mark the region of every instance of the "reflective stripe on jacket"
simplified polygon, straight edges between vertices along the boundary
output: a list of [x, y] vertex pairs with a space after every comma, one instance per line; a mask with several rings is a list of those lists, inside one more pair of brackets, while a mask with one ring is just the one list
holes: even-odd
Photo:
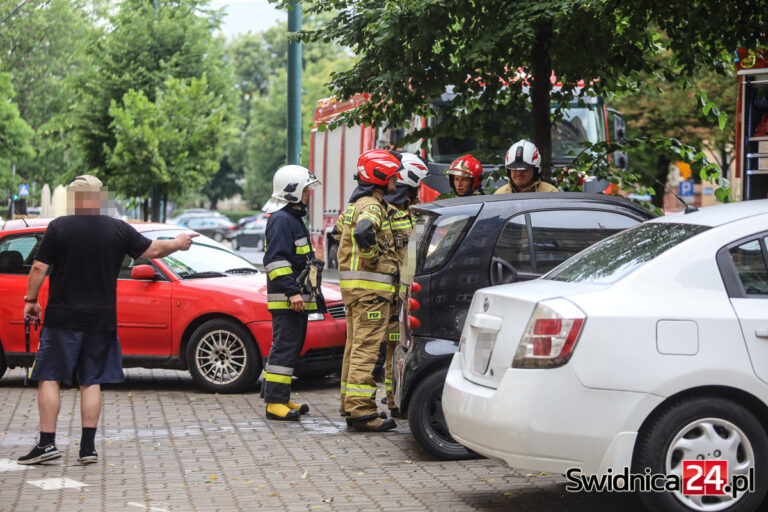
[[[373, 293], [379, 295], [394, 294], [396, 290], [398, 267], [398, 259], [389, 214], [390, 209], [384, 200], [382, 191], [377, 189], [371, 196], [364, 196], [348, 207], [343, 216], [343, 228], [338, 250], [339, 285], [346, 294], [358, 297]], [[364, 249], [359, 247], [353, 235], [358, 222], [366, 218], [372, 223], [376, 236], [374, 246]]]
[[[287, 206], [271, 214], [268, 219], [265, 236], [266, 246], [263, 261], [267, 275], [268, 310], [281, 310], [290, 309], [289, 297], [301, 293], [296, 279], [306, 266], [308, 258], [314, 258], [314, 252], [312, 247], [308, 230], [302, 219], [306, 212], [305, 208], [294, 203]], [[309, 311], [318, 310], [317, 303], [308, 296], [304, 296], [305, 310]]]

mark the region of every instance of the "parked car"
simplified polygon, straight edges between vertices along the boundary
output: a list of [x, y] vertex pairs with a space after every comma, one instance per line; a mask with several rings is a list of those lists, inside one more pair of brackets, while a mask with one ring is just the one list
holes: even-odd
[[[479, 453], [501, 459], [516, 468], [584, 476], [624, 473], [664, 475], [669, 479], [693, 478], [696, 486], [713, 485], [706, 495], [686, 493], [683, 486], [667, 492], [646, 492], [640, 496], [650, 510], [714, 511], [758, 511], [768, 489], [768, 267], [768, 200], [712, 206], [694, 213], [673, 215], [653, 220], [598, 243], [535, 281], [480, 289], [474, 296], [458, 352], [452, 360], [441, 401], [451, 436]], [[753, 492], [732, 493], [735, 479], [752, 482]]]
[[404, 272], [405, 279], [416, 283], [410, 295], [421, 308], [410, 312], [411, 323], [420, 322], [410, 330], [404, 328], [395, 352], [392, 378], [396, 402], [401, 415], [407, 415], [411, 431], [418, 442], [426, 451], [441, 459], [469, 458], [475, 455], [450, 436], [442, 413], [441, 398], [446, 372], [457, 347], [474, 290], [490, 285], [534, 279], [599, 240], [651, 218], [652, 214], [626, 199], [599, 194], [567, 193], [528, 193], [450, 199], [416, 206], [414, 210], [419, 219], [409, 243], [408, 267]]
[[[199, 385], [214, 392], [237, 392], [253, 387], [261, 371], [263, 358], [268, 354], [272, 340], [271, 316], [267, 311], [266, 276], [240, 256], [209, 238], [202, 236], [195, 238], [189, 250], [155, 260], [125, 258], [117, 282], [118, 331], [125, 367], [165, 368], [188, 370]], [[38, 345], [39, 331], [31, 331], [32, 356], [25, 356], [23, 309], [21, 299], [26, 293], [27, 277], [46, 226], [16, 228], [0, 232], [0, 319], [0, 378], [7, 368], [31, 363]], [[326, 375], [340, 368], [345, 342], [346, 324], [343, 304], [338, 286], [323, 284], [323, 290], [330, 313], [310, 313], [307, 337], [295, 373], [300, 376]], [[140, 232], [152, 239], [172, 238], [188, 229], [162, 224], [132, 224]], [[39, 295], [41, 305], [45, 307], [48, 283], [46, 278]]]
[[265, 238], [266, 225], [269, 214], [263, 212], [240, 220], [237, 225], [232, 227], [225, 238], [231, 241], [232, 248], [236, 250], [242, 247], [263, 247]]
[[235, 224], [227, 218], [223, 217], [194, 217], [182, 222], [180, 225], [186, 227], [211, 238], [218, 242], [222, 241]]
[[178, 224], [182, 221], [196, 216], [203, 217], [226, 217], [222, 214], [208, 209], [202, 208], [193, 208], [191, 209], [186, 209], [182, 210], [175, 215], [167, 219], [167, 222], [171, 224]]

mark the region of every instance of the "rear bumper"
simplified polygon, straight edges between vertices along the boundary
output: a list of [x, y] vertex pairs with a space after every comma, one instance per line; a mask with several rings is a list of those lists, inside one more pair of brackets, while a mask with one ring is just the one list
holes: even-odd
[[409, 350], [400, 344], [396, 345], [393, 364], [393, 390], [395, 403], [402, 413], [407, 414], [411, 395], [414, 388], [422, 381], [425, 376], [430, 374], [436, 369], [448, 366], [453, 355], [458, 349], [458, 343], [450, 340], [413, 336]]
[[[337, 370], [341, 367], [346, 339], [346, 320], [342, 318], [338, 319], [333, 318], [329, 313], [324, 313], [325, 320], [308, 322], [307, 333], [300, 357], [296, 366], [296, 374], [301, 375], [323, 375]], [[262, 358], [266, 359], [272, 344], [272, 322], [255, 322], [246, 324], [256, 340]], [[335, 302], [330, 308], [336, 306]]]
[[451, 434], [456, 440], [482, 455], [502, 460], [514, 468], [565, 474], [569, 468], [580, 468], [584, 474], [602, 474], [610, 466], [615, 472], [630, 466], [638, 429], [644, 419], [661, 401], [662, 397], [641, 393], [585, 388], [569, 367], [541, 370], [508, 368], [497, 389], [478, 385], [464, 378], [460, 365], [460, 355], [456, 355], [451, 364], [445, 384], [442, 401], [445, 417]]

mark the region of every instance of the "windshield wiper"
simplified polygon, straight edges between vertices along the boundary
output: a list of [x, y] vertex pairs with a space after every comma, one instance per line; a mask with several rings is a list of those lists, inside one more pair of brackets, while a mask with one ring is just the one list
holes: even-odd
[[259, 273], [258, 269], [253, 268], [249, 267], [239, 267], [241, 268], [236, 268], [224, 271], [228, 274], [233, 273]]
[[187, 274], [180, 275], [181, 279], [200, 278], [226, 277], [226, 274], [216, 271], [205, 271], [203, 272], [195, 272]]

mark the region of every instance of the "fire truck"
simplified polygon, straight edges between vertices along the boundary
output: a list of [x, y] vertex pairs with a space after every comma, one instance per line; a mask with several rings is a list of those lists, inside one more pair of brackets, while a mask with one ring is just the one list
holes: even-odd
[[[316, 254], [323, 254], [329, 268], [336, 268], [336, 241], [329, 236], [356, 185], [357, 160], [361, 153], [374, 148], [399, 149], [420, 155], [428, 165], [429, 173], [420, 186], [419, 197], [422, 202], [428, 202], [451, 190], [444, 171], [458, 157], [468, 153], [495, 153], [501, 162], [507, 147], [490, 147], [481, 140], [448, 136], [401, 145], [405, 135], [440, 121], [440, 116], [445, 115], [454, 95], [450, 85], [440, 98], [431, 102], [435, 118], [414, 117], [407, 127], [391, 128], [364, 125], [342, 126], [325, 130], [320, 129], [341, 113], [354, 109], [370, 99], [366, 94], [359, 94], [344, 102], [329, 97], [318, 101], [314, 113], [310, 147], [310, 170], [321, 180], [322, 186], [313, 191], [310, 212], [310, 231]], [[568, 165], [582, 149], [582, 142], [594, 143], [606, 141], [613, 137], [624, 137], [626, 126], [623, 116], [618, 112], [607, 107], [601, 98], [583, 96], [574, 101], [552, 128], [552, 161], [554, 166], [563, 167]], [[526, 112], [515, 112], [507, 118], [516, 118], [517, 131], [508, 129], [510, 144], [532, 131], [524, 124], [531, 116]], [[585, 191], [603, 192], [608, 183], [586, 183]], [[618, 166], [626, 167], [627, 158], [624, 153], [613, 154], [613, 161]], [[489, 164], [481, 159], [485, 174], [497, 169], [498, 165]]]
[[735, 169], [732, 187], [738, 199], [745, 200], [768, 198], [768, 46], [751, 50], [740, 47], [736, 50], [736, 65], [739, 88], [737, 103]]

